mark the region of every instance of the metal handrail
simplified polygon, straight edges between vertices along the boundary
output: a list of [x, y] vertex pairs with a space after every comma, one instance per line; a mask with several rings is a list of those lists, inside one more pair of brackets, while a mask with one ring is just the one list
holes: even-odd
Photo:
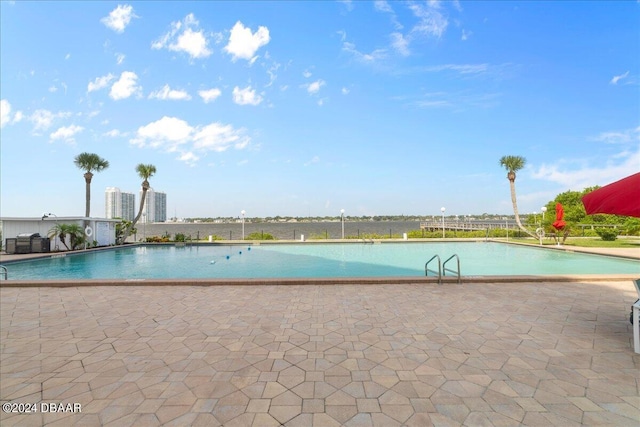
[[[456, 273], [457, 275], [458, 280], [458, 284], [461, 284], [460, 267], [460, 260], [457, 254], [454, 254], [446, 260], [443, 264], [443, 269], [445, 277], [447, 272]], [[447, 270], [446, 265], [452, 258], [456, 258], [457, 264], [457, 270], [448, 269]]]
[[[430, 272], [435, 274], [436, 272], [438, 275], [438, 284], [442, 284], [442, 266], [440, 257], [436, 254], [425, 263], [425, 276], [428, 276], [429, 271]], [[437, 272], [428, 268], [429, 263], [435, 259], [437, 259], [438, 263], [438, 268]]]
[[4, 280], [8, 280], [8, 269], [4, 266], [0, 266], [1, 273], [4, 277]]

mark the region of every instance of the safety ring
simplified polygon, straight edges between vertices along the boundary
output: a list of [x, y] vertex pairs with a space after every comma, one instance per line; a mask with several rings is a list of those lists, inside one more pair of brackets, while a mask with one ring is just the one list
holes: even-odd
[[86, 236], [89, 237], [91, 237], [93, 233], [93, 231], [91, 227], [89, 226], [87, 226], [84, 231]]
[[545, 235], [544, 229], [542, 228], [537, 228], [536, 230], [536, 234], [539, 238], [543, 238]]

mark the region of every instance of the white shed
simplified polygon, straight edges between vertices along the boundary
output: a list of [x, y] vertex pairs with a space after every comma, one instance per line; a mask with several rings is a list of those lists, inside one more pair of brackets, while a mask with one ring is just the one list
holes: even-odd
[[[25, 234], [38, 233], [43, 237], [47, 237], [52, 229], [58, 224], [76, 224], [82, 227], [88, 224], [85, 230], [85, 236], [92, 246], [108, 246], [116, 244], [116, 224], [122, 221], [118, 219], [93, 218], [77, 217], [66, 217], [44, 216], [42, 217], [32, 218], [5, 217], [0, 219], [0, 229], [2, 232], [2, 246], [3, 250], [6, 248], [5, 243], [7, 238], [15, 238], [20, 234]], [[50, 251], [67, 250], [57, 237], [50, 239]], [[66, 243], [69, 245], [68, 237]]]

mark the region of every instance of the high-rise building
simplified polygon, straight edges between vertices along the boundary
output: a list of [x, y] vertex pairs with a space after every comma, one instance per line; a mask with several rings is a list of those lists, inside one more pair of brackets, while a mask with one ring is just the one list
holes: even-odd
[[105, 214], [106, 218], [120, 218], [131, 221], [135, 218], [135, 195], [132, 193], [121, 192], [119, 188], [115, 187], [107, 187], [105, 194]]
[[[141, 221], [150, 223], [153, 222], [165, 222], [167, 218], [167, 214], [166, 193], [160, 192], [156, 192], [151, 188], [147, 191], [145, 203], [143, 210], [143, 214]], [[142, 197], [142, 190], [140, 193], [140, 197]]]

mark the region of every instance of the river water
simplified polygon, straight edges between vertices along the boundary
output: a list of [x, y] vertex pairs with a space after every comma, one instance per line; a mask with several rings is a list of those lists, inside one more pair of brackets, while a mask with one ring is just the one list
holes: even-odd
[[[242, 223], [237, 223], [167, 223], [137, 224], [137, 235], [134, 240], [139, 240], [147, 237], [168, 234], [173, 238], [178, 232], [195, 239], [207, 239], [210, 234], [226, 240], [242, 240]], [[342, 222], [301, 222], [279, 223], [263, 222], [257, 223], [245, 222], [244, 227], [245, 236], [254, 233], [268, 233], [280, 240], [300, 240], [302, 234], [307, 239], [337, 239], [342, 237]], [[402, 237], [403, 233], [415, 230], [420, 230], [420, 221], [367, 221], [353, 222], [345, 221], [344, 226], [345, 237], [363, 237], [374, 234], [380, 236]]]

